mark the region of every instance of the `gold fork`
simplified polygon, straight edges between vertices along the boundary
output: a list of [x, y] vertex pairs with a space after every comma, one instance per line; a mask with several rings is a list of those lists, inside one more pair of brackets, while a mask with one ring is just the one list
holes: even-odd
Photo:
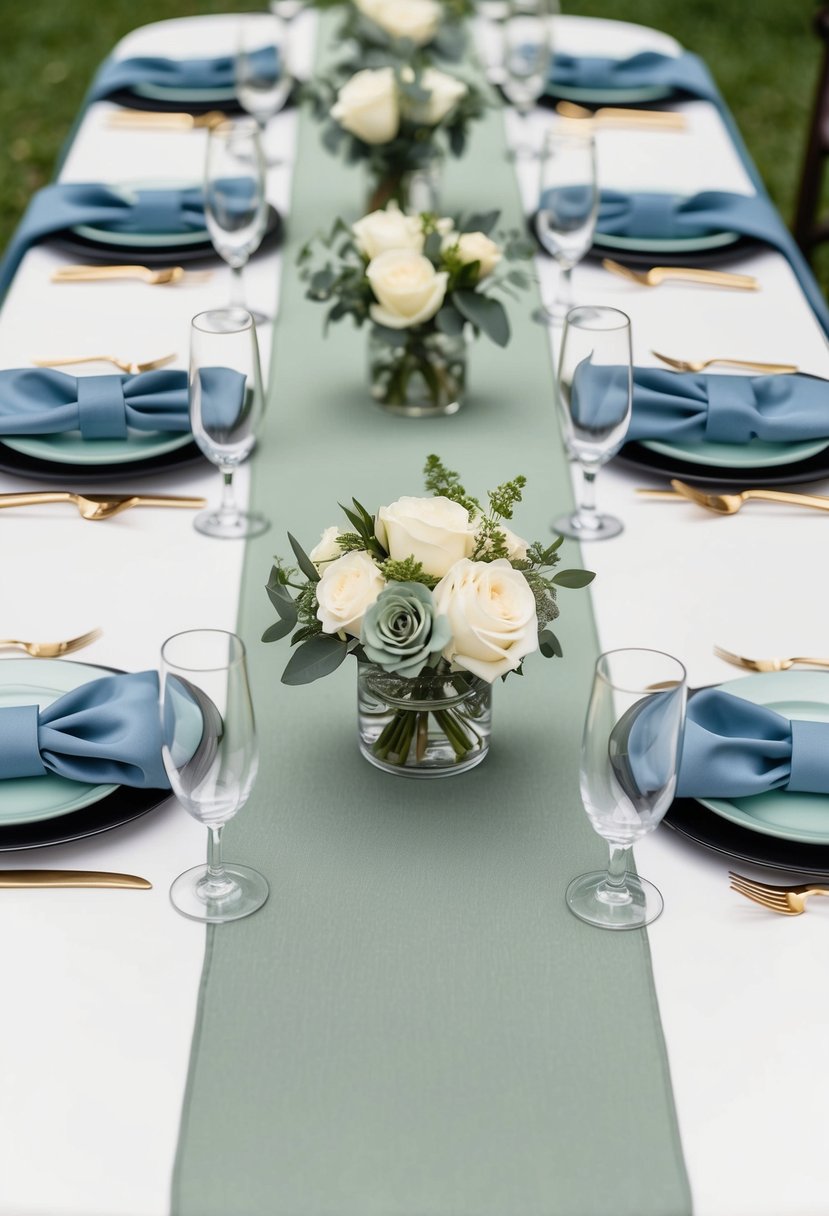
[[6, 648], [21, 649], [33, 657], [50, 658], [59, 657], [81, 649], [89, 645], [102, 635], [102, 631], [99, 627], [82, 635], [68, 640], [52, 643], [33, 642], [14, 639], [6, 639], [0, 640], [0, 648]]
[[792, 492], [767, 489], [750, 489], [733, 493], [706, 493], [677, 479], [672, 479], [670, 484], [679, 495], [716, 514], [729, 515], [737, 513], [748, 500], [755, 499], [776, 502], [822, 510], [829, 511], [829, 497]]
[[742, 360], [720, 357], [699, 361], [679, 360], [652, 350], [651, 352], [656, 358], [677, 370], [687, 372], [700, 372], [715, 364], [721, 364], [734, 367], [740, 367], [768, 374], [793, 374], [799, 370], [796, 365]]
[[644, 286], [655, 287], [666, 281], [683, 281], [739, 290], [759, 290], [758, 280], [752, 276], [702, 269], [675, 267], [655, 267], [645, 271], [637, 271], [608, 258], [602, 260], [603, 269]]
[[799, 656], [783, 658], [761, 659], [753, 659], [737, 655], [721, 647], [714, 646], [714, 652], [718, 657], [731, 664], [744, 669], [756, 672], [778, 672], [788, 670], [796, 665], [805, 665], [829, 668], [829, 658], [822, 658]]
[[62, 267], [52, 274], [51, 281], [56, 283], [104, 281], [122, 279], [138, 279], [150, 285], [170, 285], [185, 282], [207, 281], [212, 275], [212, 271], [185, 271], [182, 267], [177, 266], [155, 270], [142, 265], [97, 266], [74, 265]]
[[148, 128], [160, 130], [189, 130], [205, 128], [210, 129], [226, 121], [226, 115], [220, 111], [210, 111], [204, 114], [196, 115], [185, 112], [155, 112], [130, 109], [120, 109], [108, 115], [108, 125], [121, 128]]
[[755, 881], [730, 871], [731, 889], [743, 895], [747, 898], [781, 915], [794, 916], [802, 914], [806, 909], [806, 901], [812, 895], [829, 895], [829, 888], [806, 884], [794, 886], [777, 886]]
[[204, 497], [189, 497], [154, 495], [121, 495], [113, 494], [99, 495], [91, 494], [85, 495], [64, 491], [39, 491], [18, 493], [0, 494], [0, 509], [23, 506], [63, 502], [72, 502], [84, 519], [95, 521], [107, 519], [135, 507], [199, 508], [207, 505]]
[[97, 362], [106, 362], [114, 365], [124, 372], [130, 374], [138, 374], [165, 366], [176, 358], [176, 354], [172, 353], [158, 358], [142, 362], [126, 361], [111, 355], [96, 355], [80, 357], [49, 359], [32, 359], [31, 362], [37, 367], [54, 367]]

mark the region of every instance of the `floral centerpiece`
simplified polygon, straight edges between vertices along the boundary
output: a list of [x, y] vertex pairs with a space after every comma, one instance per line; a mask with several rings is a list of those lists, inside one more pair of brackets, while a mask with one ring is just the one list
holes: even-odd
[[466, 47], [466, 33], [463, 19], [472, 13], [471, 0], [354, 0], [346, 5], [346, 18], [339, 36], [356, 44], [361, 66], [376, 66], [396, 60], [409, 63], [417, 56], [426, 64], [436, 58], [451, 61], [460, 60]]
[[561, 536], [549, 545], [524, 541], [506, 526], [522, 496], [526, 478], [519, 476], [489, 493], [486, 507], [466, 492], [457, 475], [432, 454], [424, 466], [428, 497], [402, 497], [371, 514], [356, 500], [344, 510], [348, 528], [329, 527], [309, 554], [289, 535], [299, 570], [275, 561], [266, 590], [280, 618], [262, 636], [267, 643], [290, 635], [294, 650], [281, 679], [288, 685], [306, 684], [335, 671], [350, 653], [358, 660], [359, 746], [368, 760], [387, 771], [417, 776], [436, 776], [464, 771], [482, 761], [489, 748], [492, 682], [521, 671], [525, 657], [537, 651], [549, 659], [563, 652], [549, 624], [558, 616], [557, 588], [583, 588], [594, 574], [576, 568], [555, 573]]
[[374, 184], [368, 211], [394, 198], [404, 206], [411, 205], [425, 210], [436, 206], [437, 172], [446, 148], [458, 157], [464, 151], [470, 123], [484, 114], [485, 102], [480, 89], [456, 76], [418, 62], [398, 63], [360, 69], [341, 84], [337, 77], [319, 78], [310, 89], [316, 115], [324, 122], [322, 139], [326, 147], [335, 154], [343, 153], [348, 162], [364, 161]]
[[463, 401], [466, 370], [466, 330], [485, 335], [501, 347], [509, 343], [510, 327], [506, 309], [496, 293], [529, 286], [530, 274], [516, 263], [533, 255], [529, 242], [518, 232], [507, 233], [496, 241], [490, 235], [498, 221], [498, 211], [454, 219], [430, 214], [406, 215], [393, 203], [349, 226], [339, 219], [328, 237], [310, 242], [300, 253], [301, 273], [308, 283], [308, 298], [330, 305], [326, 324], [350, 315], [357, 326], [371, 325], [369, 355], [371, 392], [377, 401], [392, 412], [415, 416], [455, 413]]

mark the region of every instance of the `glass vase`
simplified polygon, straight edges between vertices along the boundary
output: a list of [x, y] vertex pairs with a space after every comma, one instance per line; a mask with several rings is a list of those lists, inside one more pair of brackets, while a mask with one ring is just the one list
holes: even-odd
[[435, 330], [425, 330], [421, 328], [400, 331], [401, 345], [393, 345], [374, 331], [370, 332], [368, 353], [370, 390], [374, 400], [389, 412], [406, 417], [430, 417], [455, 414], [463, 404], [466, 382], [467, 360], [466, 340], [463, 334], [450, 336]]
[[467, 672], [440, 673], [427, 669], [419, 676], [410, 678], [386, 672], [371, 663], [360, 663], [358, 667], [358, 727], [360, 751], [370, 763], [387, 772], [408, 777], [433, 778], [462, 773], [479, 764], [488, 753], [491, 729], [491, 685]]
[[395, 201], [403, 211], [410, 214], [437, 213], [439, 209], [440, 190], [443, 161], [441, 155], [436, 154], [419, 166], [394, 165], [385, 166], [382, 172], [374, 172], [370, 179], [367, 193], [366, 214], [386, 207], [390, 201]]

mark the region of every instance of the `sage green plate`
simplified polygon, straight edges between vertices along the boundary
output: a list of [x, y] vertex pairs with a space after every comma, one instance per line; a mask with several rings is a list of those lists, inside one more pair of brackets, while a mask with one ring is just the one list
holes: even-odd
[[742, 239], [739, 233], [728, 231], [720, 232], [694, 237], [657, 238], [631, 237], [606, 234], [597, 230], [595, 243], [602, 247], [650, 253], [667, 253], [676, 254], [702, 252], [728, 246]]
[[232, 101], [236, 100], [235, 86], [228, 86], [224, 88], [202, 89], [154, 85], [147, 83], [133, 85], [131, 91], [138, 95], [154, 100], [167, 101], [204, 103]]
[[130, 432], [127, 439], [83, 439], [80, 431], [43, 436], [4, 437], [3, 442], [5, 446], [25, 455], [56, 463], [95, 465], [124, 464], [157, 456], [176, 450], [192, 442], [191, 432], [172, 435], [160, 432]]
[[[829, 795], [802, 793], [779, 789], [749, 797], [730, 799], [696, 799], [700, 803], [725, 819], [756, 832], [782, 839], [811, 844], [829, 845]], [[829, 722], [829, 672], [791, 670], [777, 673], [755, 674], [721, 684], [720, 689], [754, 704], [765, 706], [789, 718]]]
[[[55, 818], [102, 800], [119, 787], [115, 785], [86, 784], [49, 774], [43, 777], [0, 780], [0, 826], [10, 826]], [[99, 667], [53, 659], [8, 658], [0, 660], [0, 707], [36, 704], [43, 708], [65, 693], [83, 684], [109, 674]]]
[[724, 468], [762, 468], [788, 464], [807, 459], [829, 447], [829, 438], [785, 444], [765, 442], [755, 438], [744, 444], [734, 444], [703, 442], [696, 444], [684, 444], [650, 440], [640, 440], [642, 446], [659, 454], [691, 463]]

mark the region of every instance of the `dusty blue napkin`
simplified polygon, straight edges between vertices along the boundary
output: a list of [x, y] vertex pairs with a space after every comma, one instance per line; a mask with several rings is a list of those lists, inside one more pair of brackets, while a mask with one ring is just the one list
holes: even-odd
[[[97, 73], [87, 98], [87, 102], [99, 100], [125, 89], [134, 89], [141, 84], [179, 89], [206, 91], [216, 90], [218, 96], [235, 86], [235, 59], [231, 54], [222, 56], [175, 59], [158, 56], [141, 56], [119, 59], [110, 58], [104, 61]], [[268, 45], [252, 53], [250, 57], [258, 73], [266, 77], [278, 78], [281, 70], [278, 48]]]
[[549, 87], [549, 91], [554, 95], [557, 86], [602, 92], [608, 90], [626, 90], [655, 87], [674, 94], [703, 98], [719, 103], [719, 93], [707, 67], [699, 57], [685, 50], [678, 56], [669, 56], [654, 52], [642, 52], [628, 58], [618, 59], [590, 56], [578, 56], [556, 53], [553, 58]]
[[104, 676], [63, 695], [42, 711], [35, 706], [0, 707], [0, 779], [38, 777], [51, 772], [67, 779], [93, 784], [115, 784], [149, 788], [169, 788], [169, 782], [162, 762], [158, 675], [153, 670], [132, 674]]

